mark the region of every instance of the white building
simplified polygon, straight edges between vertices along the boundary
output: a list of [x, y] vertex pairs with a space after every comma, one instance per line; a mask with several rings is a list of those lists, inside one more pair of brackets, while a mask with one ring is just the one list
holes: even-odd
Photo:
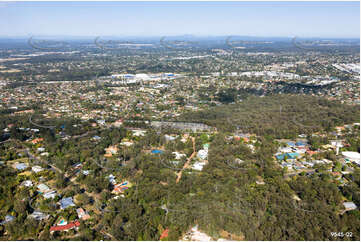
[[39, 211], [35, 211], [30, 215], [28, 216], [36, 220], [40, 220], [38, 221], [42, 220], [47, 219], [51, 216], [49, 215], [47, 215]]
[[39, 190], [39, 192], [44, 193], [50, 190], [48, 186], [42, 183], [42, 184], [37, 185], [37, 187]]
[[42, 167], [38, 166], [34, 166], [32, 167], [32, 171], [34, 171], [36, 173], [40, 172], [44, 170]]
[[206, 149], [201, 149], [203, 150], [199, 150], [197, 154], [197, 157], [203, 160], [207, 159], [208, 155], [208, 150]]
[[180, 160], [182, 157], [186, 157], [186, 154], [184, 154], [177, 152], [172, 152], [172, 153], [175, 157], [176, 160]]
[[346, 151], [342, 152], [342, 154], [346, 160], [347, 162], [347, 160], [355, 163], [359, 165], [360, 165], [360, 153], [356, 152], [349, 151]]
[[166, 135], [168, 134], [164, 135], [164, 136], [167, 142], [168, 141], [173, 141], [179, 136]]
[[48, 199], [52, 198], [53, 200], [55, 198], [57, 194], [56, 191], [51, 191], [47, 192], [43, 194], [44, 198]]
[[32, 187], [33, 185], [33, 184], [31, 180], [26, 180], [22, 182], [21, 185], [21, 186]]
[[204, 162], [197, 162], [193, 164], [192, 169], [200, 171], [204, 169], [202, 168], [207, 164]]
[[146, 132], [146, 130], [132, 130], [134, 136], [145, 136]]
[[292, 148], [290, 147], [281, 147], [277, 150], [282, 153], [289, 153], [293, 152]]
[[343, 204], [345, 208], [347, 211], [357, 209], [357, 205], [356, 207], [355, 203], [351, 202], [344, 202]]

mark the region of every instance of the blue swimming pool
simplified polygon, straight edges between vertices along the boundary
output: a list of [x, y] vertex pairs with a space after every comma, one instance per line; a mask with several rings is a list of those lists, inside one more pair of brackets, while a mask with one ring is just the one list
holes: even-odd
[[153, 154], [160, 154], [164, 153], [164, 151], [156, 149], [155, 149], [150, 152]]

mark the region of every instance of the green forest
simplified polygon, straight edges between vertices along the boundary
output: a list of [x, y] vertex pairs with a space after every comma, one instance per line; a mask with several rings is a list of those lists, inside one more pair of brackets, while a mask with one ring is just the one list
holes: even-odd
[[228, 131], [241, 130], [245, 132], [252, 132], [258, 135], [269, 136], [276, 138], [293, 138], [302, 133], [307, 133], [324, 130], [328, 131], [332, 130], [335, 126], [357, 122], [360, 120], [360, 112], [358, 104], [353, 106], [344, 104], [337, 101], [332, 101], [322, 98], [310, 96], [298, 95], [273, 95], [261, 97], [250, 96], [241, 102], [234, 104], [224, 105], [213, 107], [207, 110], [185, 113], [177, 119], [184, 121], [201, 122], [213, 126], [224, 132]]
[[[188, 169], [184, 171], [180, 182], [176, 183], [177, 167], [169, 165], [172, 150], [183, 151], [188, 157], [192, 152], [192, 142], [180, 142], [181, 131], [148, 129], [146, 136], [134, 138], [125, 127], [92, 129], [87, 122], [80, 123], [76, 120], [48, 121], [56, 127], [52, 129], [41, 128], [37, 135], [44, 138], [44, 147], [50, 154], [46, 163], [40, 164], [46, 169], [52, 164], [60, 170], [49, 170], [31, 178], [39, 182], [41, 176], [48, 182], [55, 182], [57, 192], [63, 197], [76, 196], [78, 206], [91, 206], [91, 220], [82, 221], [78, 232], [72, 231], [65, 235], [58, 232], [50, 233], [49, 229], [60, 215], [69, 220], [77, 218], [74, 210], [50, 211], [50, 220], [40, 222], [27, 218], [34, 210], [32, 201], [37, 200], [45, 208], [54, 202], [39, 199], [35, 188], [26, 188], [18, 186], [25, 178], [11, 167], [0, 167], [0, 219], [4, 218], [6, 214], [12, 214], [16, 219], [11, 223], [0, 225], [0, 239], [7, 240], [159, 240], [164, 229], [169, 229], [169, 236], [163, 240], [178, 240], [192, 227], [198, 223], [200, 229], [215, 239], [222, 238], [241, 240], [341, 240], [331, 232], [352, 232], [353, 237], [344, 237], [343, 240], [359, 240], [360, 228], [360, 214], [358, 209], [340, 214], [345, 198], [352, 201], [359, 207], [360, 172], [358, 168], [347, 176], [350, 182], [343, 187], [335, 183], [326, 168], [320, 166], [316, 174], [285, 177], [285, 171], [275, 164], [273, 156], [278, 147], [275, 138], [292, 138], [301, 133], [309, 134], [318, 131], [332, 131], [334, 126], [349, 123], [358, 122], [359, 112], [357, 108], [317, 98], [289, 95], [284, 96], [251, 97], [240, 103], [216, 107], [206, 111], [189, 113], [183, 116], [182, 120], [202, 122], [217, 127], [218, 132], [207, 136], [191, 133], [195, 137], [197, 150], [205, 143], [210, 143], [208, 163], [201, 172]], [[11, 141], [0, 144], [0, 155], [5, 162], [20, 158], [15, 149], [27, 148], [31, 150], [36, 148], [27, 143], [19, 144], [32, 136], [29, 132], [22, 132], [14, 127], [30, 126], [28, 116], [13, 118], [4, 114], [0, 119], [0, 128], [4, 129], [10, 123], [15, 124], [10, 133]], [[253, 153], [244, 143], [226, 139], [229, 132], [236, 130], [263, 134], [257, 142]], [[127, 190], [122, 198], [114, 199], [111, 193], [112, 186], [108, 180], [110, 174], [130, 181], [134, 185]], [[134, 146], [120, 149], [117, 155], [104, 160], [104, 148], [120, 143], [125, 138], [135, 140]], [[75, 175], [73, 166], [81, 162], [82, 169], [92, 171], [89, 175]], [[155, 147], [164, 147], [164, 154], [156, 155], [145, 152]], [[74, 136], [91, 131], [92, 136], [64, 139], [63, 133]], [[170, 133], [180, 135], [175, 141], [167, 142], [163, 136]], [[102, 139], [96, 143], [89, 138], [96, 134]], [[231, 163], [237, 158], [244, 160], [242, 164]], [[316, 146], [319, 140], [313, 139], [312, 144]]]

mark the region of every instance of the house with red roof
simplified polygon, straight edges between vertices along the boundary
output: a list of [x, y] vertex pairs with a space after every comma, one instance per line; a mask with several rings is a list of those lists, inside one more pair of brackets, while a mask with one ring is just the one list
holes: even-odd
[[160, 241], [161, 240], [164, 238], [168, 237], [169, 229], [168, 228], [164, 230], [160, 237]]
[[80, 222], [78, 221], [75, 221], [71, 222], [65, 225], [58, 225], [50, 227], [50, 231], [51, 233], [57, 231], [67, 231], [71, 229], [76, 228], [80, 226]]
[[313, 155], [319, 153], [317, 151], [307, 150], [306, 153], [312, 156]]
[[114, 187], [112, 193], [124, 193], [126, 189], [127, 191], [127, 189], [132, 186], [129, 181], [124, 181], [120, 184], [114, 184]]
[[44, 140], [43, 138], [36, 138], [31, 141], [30, 142], [35, 145], [36, 144]]

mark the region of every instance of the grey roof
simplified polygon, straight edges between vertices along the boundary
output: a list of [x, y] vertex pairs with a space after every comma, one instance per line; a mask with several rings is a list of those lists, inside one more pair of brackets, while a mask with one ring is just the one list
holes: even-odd
[[48, 199], [51, 198], [55, 198], [56, 194], [57, 196], [56, 191], [49, 191], [43, 194], [44, 198]]
[[46, 185], [42, 183], [42, 184], [37, 185], [37, 187], [41, 192], [45, 192], [49, 190], [49, 187]]
[[16, 169], [21, 170], [23, 170], [27, 168], [28, 166], [24, 163], [18, 163], [20, 164], [16, 164]]
[[28, 216], [31, 217], [35, 219], [36, 220], [41, 220], [49, 218], [49, 215], [47, 215], [39, 211], [35, 211], [30, 215]]
[[10, 215], [6, 215], [5, 218], [5, 220], [0, 223], [0, 225], [2, 225], [10, 222], [14, 220], [15, 218], [15, 217]]
[[63, 198], [60, 202], [60, 208], [62, 209], [66, 209], [66, 208], [71, 206], [75, 206], [75, 203], [74, 205], [72, 197], [66, 197], [68, 198]]
[[10, 222], [14, 220], [15, 218], [15, 217], [10, 215], [6, 215], [5, 217], [5, 221], [8, 222]]
[[350, 202], [344, 202], [343, 204], [347, 211], [348, 210], [352, 210], [357, 208], [358, 207], [354, 204], [356, 203]]

